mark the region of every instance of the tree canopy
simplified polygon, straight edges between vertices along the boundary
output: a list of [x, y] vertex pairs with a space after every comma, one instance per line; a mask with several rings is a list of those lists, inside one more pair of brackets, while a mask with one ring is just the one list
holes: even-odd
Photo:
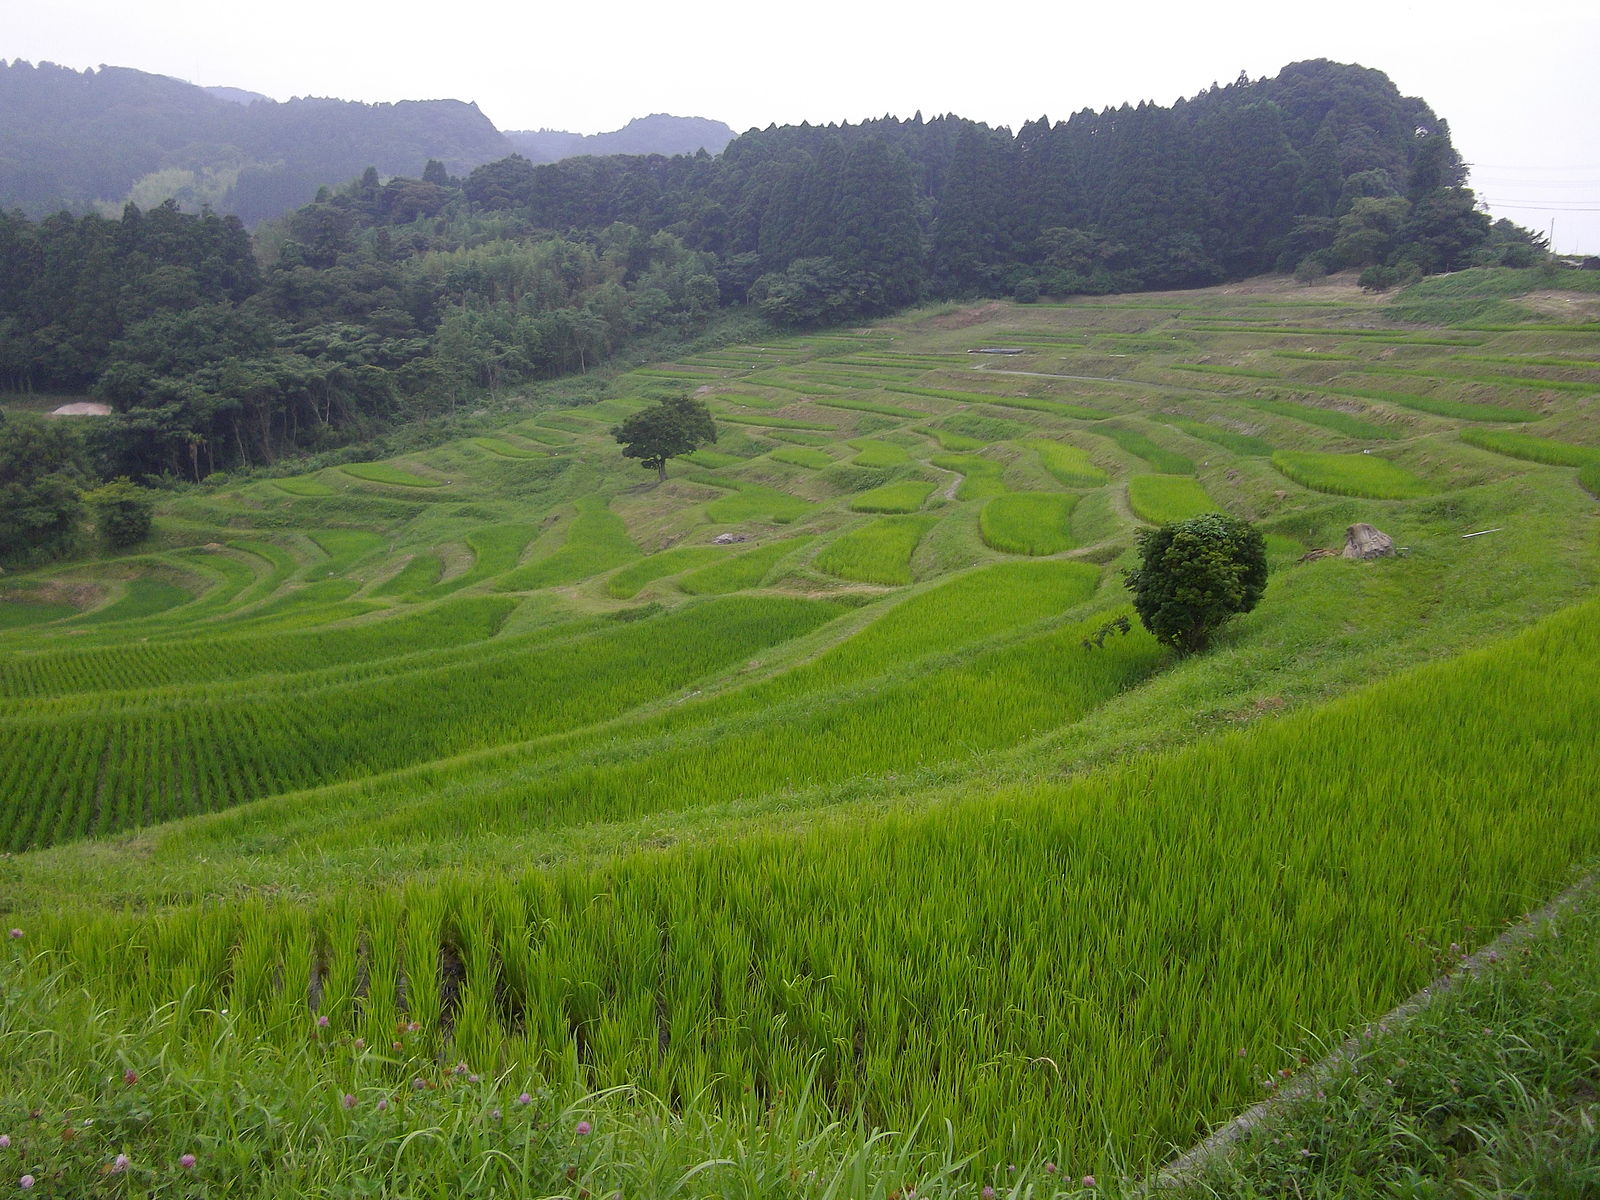
[[612, 430], [612, 434], [622, 446], [623, 457], [639, 459], [643, 467], [657, 470], [659, 479], [665, 481], [667, 460], [716, 441], [715, 423], [705, 403], [687, 394], [663, 400], [630, 416]]
[[1144, 627], [1163, 643], [1187, 653], [1203, 650], [1217, 630], [1235, 615], [1255, 609], [1268, 584], [1264, 537], [1251, 523], [1223, 513], [1209, 513], [1142, 532], [1139, 536], [1140, 566], [1126, 572], [1126, 585], [1133, 593], [1134, 605]]

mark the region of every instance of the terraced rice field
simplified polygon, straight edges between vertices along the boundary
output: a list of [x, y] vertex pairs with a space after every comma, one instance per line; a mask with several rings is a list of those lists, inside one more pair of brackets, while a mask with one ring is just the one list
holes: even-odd
[[[829, 1117], [868, 1128], [945, 1128], [976, 1172], [1048, 1156], [1082, 1174], [1153, 1163], [1255, 1100], [1304, 1039], [1335, 1039], [1429, 979], [1439, 947], [1471, 943], [1549, 895], [1600, 848], [1592, 730], [1600, 720], [1596, 516], [1600, 332], [1384, 327], [1381, 302], [1354, 292], [1286, 292], [1209, 292], [902, 316], [865, 331], [724, 348], [618, 377], [598, 405], [554, 410], [537, 391], [499, 427], [405, 457], [174, 491], [138, 552], [3, 577], [0, 607], [0, 905], [45, 969], [119, 1028], [161, 1011], [174, 1062], [204, 1053], [220, 1010], [267, 1052], [328, 1039], [313, 1091], [399, 1097], [465, 1063], [508, 1113], [521, 1090], [643, 1089], [686, 1118], [809, 1093]], [[1218, 509], [1254, 520], [1267, 533], [1274, 573], [1261, 608], [1231, 624], [1208, 655], [1179, 660], [1136, 626], [1121, 581], [1141, 527]], [[706, 386], [722, 439], [656, 479], [619, 455], [606, 430], [660, 387]], [[1411, 550], [1384, 562], [1297, 561], [1362, 520]], [[25, 1122], [8, 1096], [0, 1130]]]

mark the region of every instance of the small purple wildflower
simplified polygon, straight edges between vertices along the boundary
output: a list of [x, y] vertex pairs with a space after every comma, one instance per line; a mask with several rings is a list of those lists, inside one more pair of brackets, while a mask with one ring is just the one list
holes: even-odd
[[191, 1153], [185, 1153], [180, 1157], [179, 1162], [180, 1167], [185, 1170], [194, 1170], [197, 1162], [196, 1156]]
[[329, 1017], [325, 1014], [319, 1014], [315, 1021], [318, 1028], [327, 1028], [329, 1024]]
[[366, 1044], [364, 1038], [357, 1037], [351, 1044], [353, 1049], [360, 1050], [365, 1048]]
[[986, 1185], [982, 1190], [981, 1195], [981, 1200], [995, 1200], [996, 1192], [993, 1186]]
[[35, 1184], [35, 1178], [30, 1174], [24, 1174], [19, 1181], [19, 1187], [24, 1190], [32, 1189]]
[[127, 1155], [123, 1154], [118, 1154], [114, 1159], [109, 1169], [110, 1173], [115, 1174], [121, 1173], [126, 1171], [130, 1165], [130, 1161]]
[[423, 1090], [426, 1086], [426, 1081], [420, 1077], [418, 1077], [413, 1079], [412, 1086], [414, 1090]]
[[9, 1135], [4, 1134], [0, 1134], [0, 1149], [8, 1149], [12, 1143]]
[[123, 1081], [126, 1085], [131, 1086], [137, 1083], [139, 1076], [133, 1069], [129, 1068], [124, 1071], [123, 1076]]
[[1048, 1174], [1054, 1174], [1058, 1171], [1055, 1163], [1051, 1162], [1046, 1162], [1044, 1165], [1044, 1171]]
[[502, 1113], [500, 1109], [496, 1108], [490, 1111], [490, 1116], [491, 1120], [498, 1121], [502, 1119]]
[[520, 1105], [525, 1106], [532, 1102], [532, 1097], [528, 1092], [524, 1091], [516, 1099], [516, 1103]]
[[356, 1107], [357, 1099], [355, 1095], [347, 1093], [342, 1096], [342, 1103], [344, 1108], [348, 1110]]
[[468, 1078], [468, 1082], [475, 1085], [481, 1081], [481, 1077], [477, 1074], [469, 1074]]
[[591, 1124], [586, 1120], [580, 1120], [575, 1127], [575, 1131], [578, 1136], [586, 1136], [591, 1132], [592, 1128]]
[[9, 931], [9, 937], [13, 940], [19, 940], [24, 936], [23, 931], [19, 928], [11, 928]]
[[1085, 1175], [1082, 1179], [1082, 1186], [1086, 1188], [1095, 1188], [1097, 1185], [1094, 1175]]
[[390, 1105], [387, 1098], [380, 1098], [376, 1105], [377, 1110], [381, 1112], [387, 1111]]
[[468, 1069], [465, 1063], [458, 1063], [453, 1069], [453, 1073], [458, 1076], [462, 1076], [468, 1074]]

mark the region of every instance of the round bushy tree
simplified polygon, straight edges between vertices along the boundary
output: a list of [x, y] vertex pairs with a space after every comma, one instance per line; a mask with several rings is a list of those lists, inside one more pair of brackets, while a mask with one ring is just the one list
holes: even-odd
[[665, 481], [667, 460], [716, 441], [716, 431], [713, 418], [703, 402], [686, 394], [664, 400], [629, 417], [611, 431], [616, 440], [623, 445], [623, 457], [640, 459], [643, 467], [657, 470], [659, 479]]
[[1133, 592], [1134, 606], [1144, 626], [1160, 641], [1188, 654], [1205, 648], [1216, 631], [1234, 615], [1254, 610], [1266, 588], [1267, 572], [1264, 538], [1250, 522], [1221, 513], [1208, 513], [1139, 534], [1140, 566], [1126, 572], [1126, 585]]
[[95, 524], [103, 540], [111, 548], [123, 548], [138, 544], [149, 535], [153, 520], [154, 497], [148, 490], [139, 486], [126, 477], [120, 477], [82, 495], [83, 500], [94, 515]]

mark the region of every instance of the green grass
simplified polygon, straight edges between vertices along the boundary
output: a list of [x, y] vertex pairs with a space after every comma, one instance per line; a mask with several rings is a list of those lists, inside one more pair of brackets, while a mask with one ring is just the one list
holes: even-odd
[[1004, 468], [1001, 464], [977, 455], [965, 454], [937, 455], [930, 460], [934, 467], [959, 473], [962, 477], [955, 494], [957, 498], [963, 500], [987, 499], [1009, 491], [1003, 481]]
[[407, 597], [423, 591], [439, 581], [442, 571], [442, 562], [436, 555], [420, 553], [409, 557], [405, 564], [397, 573], [373, 590], [373, 595]]
[[1000, 552], [1035, 556], [1059, 553], [1072, 548], [1070, 521], [1078, 496], [1047, 493], [1015, 493], [996, 497], [985, 504], [980, 514], [980, 532], [985, 543]]
[[713, 546], [681, 546], [650, 555], [612, 574], [606, 582], [606, 593], [616, 599], [631, 599], [649, 583], [724, 559], [729, 555], [727, 550]]
[[1110, 438], [1127, 453], [1148, 463], [1159, 472], [1174, 474], [1193, 474], [1194, 462], [1185, 456], [1161, 446], [1137, 430], [1111, 426], [1102, 426], [1095, 431]]
[[344, 464], [339, 469], [354, 478], [369, 482], [412, 488], [430, 488], [442, 486], [442, 481], [423, 477], [382, 462]]
[[1498, 405], [1457, 401], [1413, 394], [1366, 389], [1328, 388], [1326, 393], [1375, 400], [1458, 420], [1497, 422], [1523, 422], [1539, 420], [1540, 414], [1527, 410]]
[[140, 577], [127, 581], [122, 597], [103, 607], [85, 615], [75, 624], [82, 626], [149, 618], [188, 603], [195, 598], [191, 590], [160, 578]]
[[28, 731], [28, 752], [10, 756], [0, 769], [7, 848], [17, 849], [132, 828], [181, 815], [221, 809], [257, 798], [575, 728], [611, 717], [834, 615], [830, 607], [804, 600], [737, 598], [562, 639], [533, 634], [482, 652], [424, 661], [375, 681], [369, 672], [345, 673], [314, 687], [302, 684], [259, 693], [198, 688], [183, 694], [135, 698], [114, 712], [45, 723], [35, 711], [5, 721], [7, 737]]
[[936, 486], [932, 483], [906, 480], [880, 486], [861, 493], [851, 498], [849, 506], [852, 511], [870, 513], [912, 513], [921, 509]]
[[326, 497], [336, 495], [335, 490], [314, 476], [295, 476], [270, 480], [274, 487], [293, 496], [302, 497]]
[[1600, 449], [1576, 445], [1558, 440], [1510, 432], [1467, 429], [1460, 432], [1462, 440], [1472, 445], [1514, 458], [1554, 465], [1581, 468], [1600, 462]]
[[1175, 523], [1203, 513], [1218, 511], [1219, 507], [1196, 480], [1184, 475], [1132, 475], [1128, 482], [1128, 499], [1130, 508], [1142, 520], [1155, 524]]
[[984, 446], [1025, 436], [1031, 431], [1031, 427], [1018, 422], [981, 413], [968, 411], [954, 413], [942, 419], [938, 429], [979, 440]]
[[1346, 437], [1359, 440], [1394, 440], [1402, 437], [1402, 430], [1389, 425], [1380, 425], [1339, 410], [1291, 402], [1260, 399], [1248, 399], [1240, 402], [1251, 408], [1331, 430]]
[[612, 512], [604, 498], [585, 498], [576, 502], [577, 513], [569, 526], [565, 546], [549, 555], [526, 564], [500, 578], [498, 589], [504, 591], [523, 591], [578, 582], [625, 563], [638, 556], [638, 550], [628, 534], [623, 520]]
[[1078, 447], [1047, 439], [1031, 439], [1020, 443], [1038, 454], [1041, 464], [1062, 485], [1073, 488], [1092, 488], [1104, 485], [1108, 479], [1106, 473], [1094, 464], [1087, 451]]
[[716, 401], [729, 403], [762, 411], [769, 411], [783, 407], [787, 402], [753, 394], [719, 393], [710, 398]]
[[[37, 1176], [39, 1194], [778, 1196], [1045, 1196], [1114, 1188], [1263, 1094], [1261, 1081], [1393, 1005], [1435, 973], [1438, 946], [1467, 945], [1550, 894], [1600, 850], [1593, 802], [1596, 633], [1595, 583], [1594, 500], [1584, 388], [1550, 389], [1540, 438], [1372, 408], [1356, 415], [1238, 394], [1196, 372], [1182, 393], [1141, 383], [1232, 319], [1227, 356], [1254, 366], [1279, 344], [1285, 299], [1208, 295], [1001, 309], [990, 341], [1126, 352], [1128, 378], [1104, 394], [1135, 457], [1186, 447], [1218, 500], [1261, 518], [1274, 569], [1266, 597], [1202, 655], [1177, 658], [1138, 628], [1117, 633], [1138, 524], [1213, 505], [1189, 473], [1135, 473], [1126, 490], [1010, 494], [1085, 467], [1071, 444], [1105, 431], [1034, 397], [928, 398], [922, 418], [859, 410], [840, 430], [724, 429], [728, 475], [681, 471], [668, 488], [649, 487], [605, 430], [669, 379], [557, 414], [561, 452], [514, 462], [472, 439], [534, 436], [528, 413], [587, 389], [533, 387], [522, 414], [480, 412], [467, 436], [412, 457], [449, 489], [338, 488], [292, 499], [269, 481], [162, 492], [157, 540], [137, 558], [74, 560], [4, 580], [12, 598], [96, 597], [101, 610], [0, 633], [0, 925], [24, 931], [0, 950], [0, 1168]], [[1264, 1143], [1254, 1195], [1404, 1190], [1363, 1148], [1390, 1143], [1421, 1164], [1439, 1139], [1462, 1147], [1446, 1179], [1514, 1191], [1526, 1177], [1486, 1173], [1495, 1114], [1448, 1111], [1435, 1142], [1425, 1116], [1460, 1096], [1416, 1087], [1417, 1109], [1384, 1108], [1377, 1090], [1307, 1116], [1321, 1142]], [[930, 357], [981, 332], [940, 330], [931, 311], [896, 316], [875, 339], [785, 339], [789, 373], [867, 378], [888, 344]], [[1550, 354], [1555, 331], [1493, 338], [1365, 329], [1350, 342], [1441, 381], [1460, 377], [1462, 348]], [[1411, 552], [1369, 564], [1293, 561], [1361, 519], [1379, 524]], [[1336, 491], [1393, 488], [1395, 467], [1345, 439], [1405, 437], [1406, 496], [1382, 502], [1290, 489], [1265, 458]], [[860, 490], [885, 484], [953, 495], [932, 514], [853, 518]], [[1561, 1161], [1579, 1129], [1557, 1099], [1530, 1163]], [[783, 517], [742, 545], [712, 546], [719, 521]], [[1566, 330], [1559, 347], [1598, 362], [1595, 334]], [[1470, 445], [1569, 469], [1501, 468]], [[1364, 296], [1334, 314], [1369, 324], [1385, 305]], [[1571, 1006], [1555, 1017], [1592, 1043], [1593, 1017]], [[1372, 1077], [1421, 1080], [1386, 1058]], [[1463, 1097], [1493, 1094], [1450, 1068]]]
[[959, 452], [983, 449], [989, 444], [983, 439], [969, 436], [940, 428], [936, 428], [929, 431], [943, 450]]
[[472, 438], [471, 443], [491, 453], [502, 457], [519, 460], [541, 459], [548, 456], [544, 451], [519, 446], [503, 438], [489, 437]]
[[709, 503], [704, 511], [711, 521], [722, 524], [736, 524], [750, 522], [768, 522], [787, 524], [810, 514], [814, 508], [810, 502], [780, 490], [762, 485], [707, 477], [700, 481], [722, 488], [731, 489], [731, 493]]
[[1430, 495], [1439, 489], [1394, 463], [1374, 455], [1360, 454], [1335, 454], [1299, 451], [1277, 451], [1272, 458], [1273, 466], [1293, 481], [1313, 490], [1331, 494], [1382, 499], [1404, 499]]
[[1207, 373], [1260, 379], [1277, 380], [1282, 377], [1279, 373], [1267, 370], [1215, 364], [1187, 363], [1172, 363], [1169, 369], [1201, 373]]
[[509, 524], [474, 528], [464, 538], [473, 555], [472, 564], [467, 570], [451, 578], [439, 581], [418, 594], [423, 599], [434, 599], [488, 580], [504, 576], [515, 567], [525, 549], [539, 533], [536, 527], [523, 524]]
[[990, 404], [1021, 409], [1081, 420], [1100, 420], [1112, 415], [1106, 411], [1088, 406], [1069, 404], [1051, 400], [1022, 397], [886, 384], [885, 390], [897, 393], [929, 397], [969, 404]]
[[0, 630], [21, 628], [63, 619], [75, 614], [79, 611], [72, 605], [21, 600], [0, 597]]
[[1193, 437], [1210, 442], [1237, 455], [1252, 457], [1269, 457], [1274, 448], [1270, 442], [1256, 436], [1240, 433], [1207, 423], [1163, 414], [1153, 414], [1154, 418], [1172, 426]]
[[882, 415], [905, 418], [916, 418], [926, 415], [921, 412], [883, 403], [849, 398], [819, 398], [812, 402], [820, 406], [867, 412]]
[[700, 467], [711, 469], [719, 469], [736, 465], [743, 461], [739, 456], [703, 448], [681, 456], [681, 460]]
[[912, 582], [911, 558], [921, 540], [935, 523], [935, 518], [920, 516], [889, 516], [849, 531], [835, 539], [816, 556], [815, 565], [819, 570], [843, 579], [887, 585], [903, 585]]
[[734, 413], [723, 413], [718, 415], [717, 420], [780, 430], [832, 430], [836, 427], [823, 423], [754, 415], [749, 415]]
[[723, 561], [697, 569], [684, 576], [679, 583], [681, 590], [692, 595], [723, 595], [760, 586], [781, 560], [810, 541], [809, 536], [781, 540], [747, 551], [720, 550]]
[[848, 444], [858, 452], [851, 460], [853, 465], [868, 468], [892, 468], [907, 465], [911, 460], [908, 450], [903, 446], [895, 443], [872, 439], [855, 439]]
[[817, 449], [800, 447], [791, 449], [782, 449], [772, 452], [769, 456], [772, 460], [815, 470], [830, 466], [834, 461], [831, 455]]

